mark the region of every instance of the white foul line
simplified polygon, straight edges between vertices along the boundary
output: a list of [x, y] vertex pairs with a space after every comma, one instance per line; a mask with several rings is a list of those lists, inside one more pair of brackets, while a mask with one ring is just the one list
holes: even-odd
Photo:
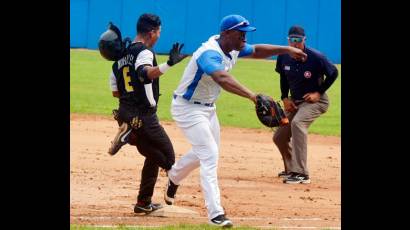
[[[139, 217], [144, 217], [144, 218], [148, 217], [155, 218], [155, 216], [151, 216], [147, 215], [148, 216], [142, 216], [122, 217], [105, 216], [95, 217], [85, 217], [81, 216], [77, 217], [72, 217], [75, 219], [89, 220], [98, 219], [103, 219], [101, 220], [108, 219], [116, 219], [125, 220], [129, 219], [130, 220], [134, 220]], [[229, 217], [230, 219], [237, 220], [277, 220], [277, 219], [270, 217]], [[314, 218], [282, 218], [278, 220], [285, 221], [319, 221], [323, 220], [323, 219], [316, 217], [312, 217]], [[192, 217], [192, 219], [209, 219], [206, 217]], [[174, 217], [177, 218], [191, 218], [189, 217]]]
[[[253, 226], [256, 228], [266, 228], [285, 229], [341, 229], [341, 227], [324, 227], [306, 226], [303, 227], [299, 226]], [[125, 225], [127, 226], [122, 225], [122, 227], [131, 228], [157, 228], [162, 227], [164, 226], [156, 225], [151, 226], [137, 225]], [[102, 228], [109, 228], [118, 227], [115, 225], [93, 225], [93, 227]]]

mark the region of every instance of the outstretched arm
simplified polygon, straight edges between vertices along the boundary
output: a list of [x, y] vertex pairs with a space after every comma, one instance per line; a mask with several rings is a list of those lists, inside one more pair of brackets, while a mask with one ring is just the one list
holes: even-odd
[[294, 58], [298, 60], [305, 60], [307, 56], [302, 50], [289, 46], [283, 46], [264, 44], [257, 44], [255, 45], [254, 46], [254, 52], [248, 57], [253, 58], [267, 58], [272, 56], [284, 54], [288, 54]]

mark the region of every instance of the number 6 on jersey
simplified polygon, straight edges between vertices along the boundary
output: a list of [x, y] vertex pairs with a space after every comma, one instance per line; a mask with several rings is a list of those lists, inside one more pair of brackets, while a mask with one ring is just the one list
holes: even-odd
[[123, 69], [123, 76], [124, 80], [125, 88], [127, 92], [132, 92], [134, 91], [133, 88], [130, 83], [131, 83], [131, 76], [129, 74], [129, 67], [127, 66], [126, 65]]

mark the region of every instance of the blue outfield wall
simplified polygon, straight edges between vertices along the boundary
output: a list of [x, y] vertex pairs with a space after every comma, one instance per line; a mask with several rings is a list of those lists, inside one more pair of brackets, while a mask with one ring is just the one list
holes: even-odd
[[245, 17], [258, 29], [254, 32], [247, 34], [248, 42], [252, 44], [259, 43], [265, 43], [281, 45], [287, 45], [287, 32], [290, 26], [296, 24], [304, 26], [307, 38], [307, 45], [324, 53], [333, 63], [341, 63], [341, 0], [208, 0], [204, 1], [190, 0], [70, 0], [70, 47], [77, 48], [97, 49], [98, 38], [107, 28], [108, 22], [111, 21], [120, 28], [124, 37], [126, 36], [134, 38], [136, 34], [136, 21], [141, 14], [147, 12], [159, 15], [162, 21], [162, 30], [161, 37], [154, 48], [157, 53], [167, 53], [174, 42], [181, 42], [185, 44], [184, 53], [192, 54], [202, 42], [206, 41], [211, 35], [219, 33], [219, 24], [221, 19], [228, 14], [239, 14]]

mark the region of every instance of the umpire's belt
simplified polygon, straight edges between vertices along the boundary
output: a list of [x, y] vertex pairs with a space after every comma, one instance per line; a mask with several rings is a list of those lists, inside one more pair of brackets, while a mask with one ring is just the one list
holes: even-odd
[[303, 103], [304, 102], [306, 101], [304, 100], [293, 100], [293, 101], [295, 105], [299, 105]]
[[[214, 105], [214, 103], [205, 103], [197, 101], [189, 101], [185, 99], [184, 97], [179, 97], [182, 98], [183, 98], [187, 101], [192, 103], [194, 104], [198, 104], [210, 107], [213, 107]], [[179, 95], [173, 94], [173, 98], [176, 99], [178, 96]]]

